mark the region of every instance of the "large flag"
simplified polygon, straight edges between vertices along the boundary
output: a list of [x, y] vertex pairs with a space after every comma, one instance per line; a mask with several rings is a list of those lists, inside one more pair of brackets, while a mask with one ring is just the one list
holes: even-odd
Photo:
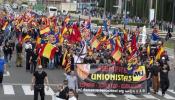
[[122, 55], [120, 50], [117, 46], [114, 51], [112, 53], [112, 57], [117, 61], [119, 61], [122, 56]]
[[163, 47], [161, 46], [158, 50], [156, 57], [156, 60], [158, 60], [162, 57], [161, 56], [164, 52], [165, 51]]
[[48, 26], [40, 30], [40, 34], [43, 35], [41, 34], [46, 34], [50, 32], [50, 27]]
[[92, 41], [91, 42], [91, 46], [92, 48], [96, 48], [97, 49], [100, 45], [100, 43], [96, 37], [93, 37]]
[[56, 47], [49, 43], [45, 44], [44, 44], [43, 48], [41, 50], [40, 55], [49, 59], [53, 59], [54, 56], [57, 49]]
[[69, 42], [72, 43], [80, 42], [81, 40], [81, 34], [79, 29], [77, 25], [73, 25], [73, 30], [70, 36], [69, 37]]
[[3, 30], [5, 30], [8, 25], [8, 22], [6, 21], [3, 26], [2, 29]]

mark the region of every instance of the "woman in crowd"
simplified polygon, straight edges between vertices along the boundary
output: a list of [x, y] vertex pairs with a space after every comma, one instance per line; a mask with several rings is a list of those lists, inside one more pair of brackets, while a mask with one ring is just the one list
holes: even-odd
[[165, 65], [161, 66], [160, 71], [160, 84], [162, 92], [162, 96], [166, 95], [165, 94], [165, 93], [169, 87], [169, 81], [168, 74], [170, 70], [169, 65], [167, 64], [163, 64]]

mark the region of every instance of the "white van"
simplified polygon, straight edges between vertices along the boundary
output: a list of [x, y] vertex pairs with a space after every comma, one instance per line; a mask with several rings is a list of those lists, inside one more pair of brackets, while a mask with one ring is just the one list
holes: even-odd
[[49, 6], [48, 8], [49, 16], [57, 16], [57, 11], [58, 11], [57, 7]]

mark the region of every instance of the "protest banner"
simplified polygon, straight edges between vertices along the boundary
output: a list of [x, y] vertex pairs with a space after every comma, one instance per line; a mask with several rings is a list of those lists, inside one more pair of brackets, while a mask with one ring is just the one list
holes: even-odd
[[116, 66], [112, 64], [76, 64], [76, 68], [78, 80], [78, 87], [84, 92], [110, 92], [122, 94], [128, 93], [131, 94], [138, 94], [145, 93], [146, 91], [146, 75], [145, 66], [137, 66], [131, 70], [129, 70], [125, 67]]

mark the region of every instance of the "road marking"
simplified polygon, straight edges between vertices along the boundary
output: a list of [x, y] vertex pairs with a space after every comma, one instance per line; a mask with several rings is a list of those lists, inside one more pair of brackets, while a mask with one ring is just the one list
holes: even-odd
[[2, 75], [4, 76], [10, 76], [10, 72], [8, 70], [7, 72]]
[[168, 91], [174, 94], [175, 94], [175, 91], [173, 90], [166, 90]]
[[[167, 94], [166, 95], [165, 93], [164, 98], [169, 99], [175, 100], [175, 98]], [[162, 94], [160, 90], [158, 93], [158, 95], [160, 95], [161, 97]]]
[[12, 85], [3, 85], [4, 94], [9, 95], [15, 95], [14, 89]]
[[141, 99], [131, 94], [124, 94], [125, 97], [129, 99]]
[[155, 100], [159, 99], [150, 94], [145, 94], [143, 95], [145, 98], [152, 99], [157, 99]]
[[[34, 95], [34, 91], [32, 89], [31, 91], [31, 86], [29, 85], [23, 85], [22, 87], [25, 94], [26, 95]], [[45, 94], [48, 95], [54, 95], [54, 91], [49, 87], [49, 88], [48, 92], [45, 87]]]
[[31, 86], [27, 85], [23, 85], [22, 88], [26, 96], [27, 95], [34, 95], [34, 91], [32, 89], [31, 91]]
[[114, 97], [112, 98], [118, 97], [116, 95], [112, 94], [103, 93], [103, 95], [105, 95], [107, 97]]
[[97, 96], [93, 93], [85, 93], [85, 92], [83, 93], [87, 96]]
[[48, 92], [45, 87], [45, 94], [48, 95], [54, 95], [54, 91], [49, 87], [49, 88]]

